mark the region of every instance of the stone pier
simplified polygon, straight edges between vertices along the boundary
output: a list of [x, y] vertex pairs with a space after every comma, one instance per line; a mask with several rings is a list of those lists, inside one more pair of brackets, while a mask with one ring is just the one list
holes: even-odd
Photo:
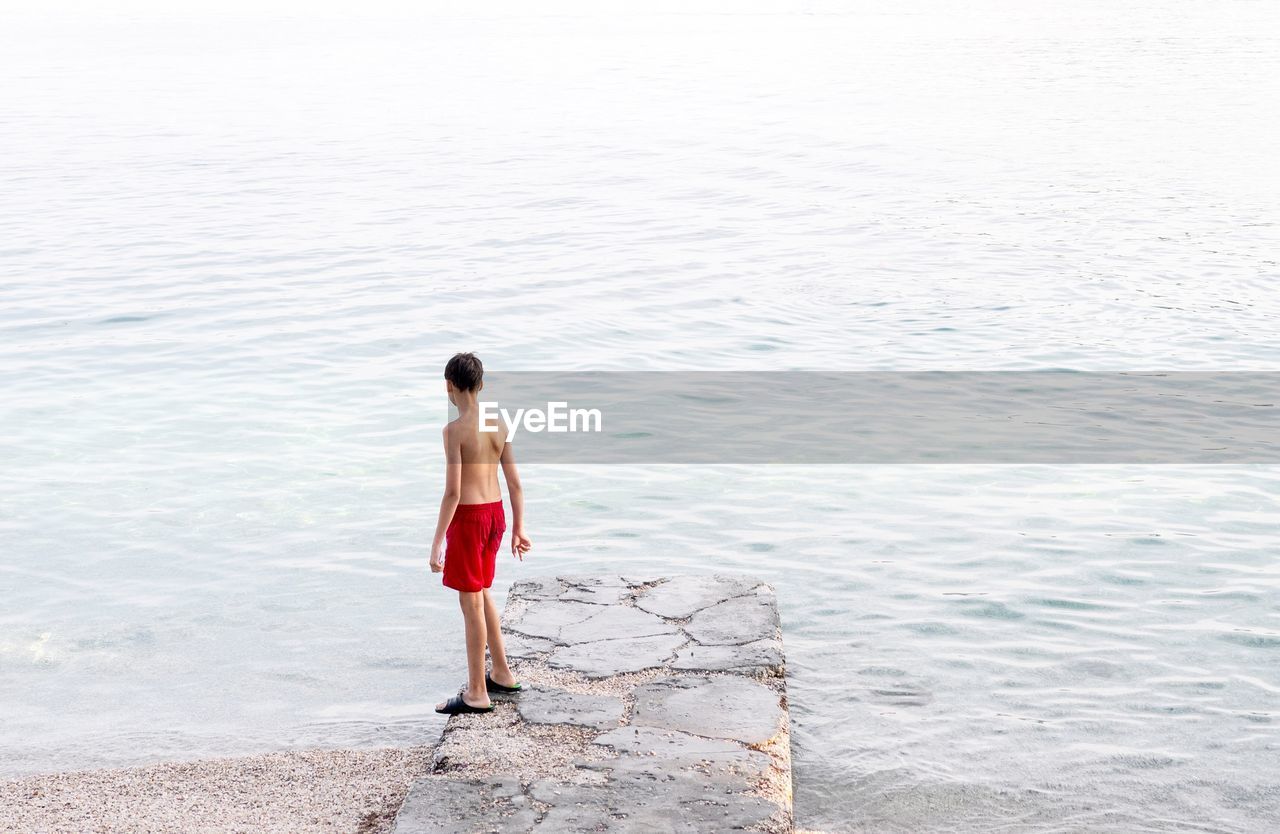
[[511, 663], [525, 690], [514, 696], [494, 696], [494, 713], [451, 717], [435, 754], [434, 775], [415, 782], [395, 821], [394, 834], [477, 832], [657, 832], [792, 831], [791, 767], [783, 650], [773, 589], [751, 578], [723, 575], [656, 577], [581, 574], [519, 582], [511, 587], [503, 623]]

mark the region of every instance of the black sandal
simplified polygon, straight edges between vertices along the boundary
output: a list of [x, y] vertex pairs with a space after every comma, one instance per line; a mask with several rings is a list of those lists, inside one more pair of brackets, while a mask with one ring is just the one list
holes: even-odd
[[518, 681], [512, 688], [498, 683], [492, 680], [488, 672], [486, 674], [486, 686], [487, 692], [497, 694], [512, 694], [522, 691], [522, 686]]
[[437, 713], [450, 715], [465, 714], [488, 713], [494, 711], [494, 705], [491, 704], [487, 707], [476, 707], [466, 703], [462, 695], [463, 690], [460, 690], [458, 694], [448, 699], [443, 708], [435, 708]]

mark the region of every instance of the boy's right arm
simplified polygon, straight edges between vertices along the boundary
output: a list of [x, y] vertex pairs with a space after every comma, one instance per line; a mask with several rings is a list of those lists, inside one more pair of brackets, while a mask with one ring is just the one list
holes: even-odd
[[508, 442], [504, 444], [500, 459], [512, 508], [513, 522], [512, 527], [511, 548], [513, 556], [523, 560], [523, 555], [531, 549], [531, 542], [524, 530], [524, 513], [523, 492], [514, 457], [512, 444]]
[[447, 424], [443, 431], [446, 465], [445, 486], [431, 548], [430, 565], [432, 572], [442, 572], [444, 560], [446, 533], [460, 500], [461, 482], [461, 450], [458, 442], [450, 433]]

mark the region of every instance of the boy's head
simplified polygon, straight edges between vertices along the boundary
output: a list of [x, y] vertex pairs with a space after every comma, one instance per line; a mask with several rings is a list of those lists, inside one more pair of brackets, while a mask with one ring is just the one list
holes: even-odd
[[451, 358], [446, 365], [444, 375], [451, 400], [454, 391], [473, 392], [480, 390], [483, 386], [483, 366], [479, 358], [472, 353], [458, 353]]

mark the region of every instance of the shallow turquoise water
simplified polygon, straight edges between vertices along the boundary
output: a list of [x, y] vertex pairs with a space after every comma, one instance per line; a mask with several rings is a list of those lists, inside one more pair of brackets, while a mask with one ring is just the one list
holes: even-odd
[[[1280, 69], [1276, 11], [1257, 3], [977, 4], [961, 9], [938, 3], [619, 9], [550, 8], [464, 17], [369, 10], [364, 18], [208, 9], [188, 19], [134, 13], [19, 16], [0, 35], [0, 219], [0, 599], [0, 759], [7, 773], [313, 745], [408, 743], [438, 731], [430, 705], [459, 684], [463, 665], [456, 605], [425, 568], [440, 480], [441, 364], [460, 348], [501, 369], [1275, 369], [1278, 97], [1263, 94]], [[798, 814], [803, 825], [830, 831], [1272, 830], [1280, 816], [1280, 569], [1276, 541], [1280, 479], [1274, 467], [578, 467], [526, 466], [534, 557], [499, 563], [499, 584], [549, 570], [730, 570], [762, 575], [778, 587], [791, 670]]]

